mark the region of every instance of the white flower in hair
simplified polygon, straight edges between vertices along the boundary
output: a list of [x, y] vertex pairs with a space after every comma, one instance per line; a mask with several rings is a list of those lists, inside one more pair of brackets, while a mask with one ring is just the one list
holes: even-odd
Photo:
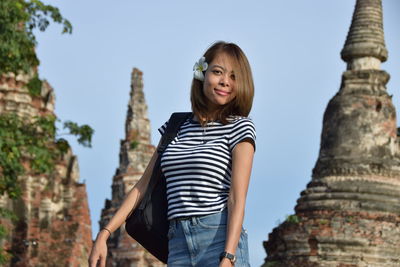
[[205, 57], [201, 57], [198, 62], [196, 62], [193, 68], [194, 74], [194, 78], [201, 81], [204, 81], [204, 76], [203, 71], [206, 71], [208, 67], [208, 63], [206, 62], [205, 61]]

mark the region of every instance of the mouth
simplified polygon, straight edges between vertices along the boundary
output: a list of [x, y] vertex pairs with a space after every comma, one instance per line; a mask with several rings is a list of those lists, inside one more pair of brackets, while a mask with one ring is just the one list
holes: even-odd
[[223, 96], [227, 96], [231, 94], [231, 92], [228, 92], [223, 90], [217, 89], [215, 87], [214, 91], [219, 95]]

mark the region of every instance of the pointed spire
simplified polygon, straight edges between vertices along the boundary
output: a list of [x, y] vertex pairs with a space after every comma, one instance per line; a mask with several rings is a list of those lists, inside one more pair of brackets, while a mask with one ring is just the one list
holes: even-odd
[[[104, 209], [102, 211], [100, 223], [100, 228], [105, 226], [121, 205], [124, 200], [126, 195], [141, 178], [156, 148], [151, 144], [150, 135], [150, 123], [147, 110], [148, 109], [145, 98], [143, 82], [142, 78], [143, 74], [139, 69], [134, 68], [131, 75], [131, 87], [130, 96], [125, 124], [126, 138], [120, 142], [119, 165], [113, 178], [112, 187], [112, 200], [106, 200]], [[107, 242], [108, 248], [107, 266], [150, 266], [158, 267], [165, 266], [150, 254], [126, 233], [123, 227], [113, 233]]]
[[143, 74], [138, 68], [134, 68], [132, 72], [131, 79], [131, 86], [130, 99], [128, 105], [127, 117], [125, 126], [126, 132], [126, 139], [132, 141], [142, 143], [151, 143], [150, 136], [150, 125], [148, 117], [147, 106], [143, 89], [143, 80], [142, 78]]
[[344, 47], [341, 52], [341, 56], [344, 61], [348, 63], [347, 69], [351, 70], [366, 69], [380, 69], [380, 63], [386, 61], [388, 56], [388, 52], [385, 46], [383, 29], [382, 10], [382, 4], [381, 0], [357, 0], [356, 5], [351, 24]]
[[348, 63], [348, 70], [343, 73], [340, 90], [330, 101], [324, 113], [320, 150], [311, 181], [301, 193], [295, 208], [295, 214], [288, 217], [286, 221], [275, 228], [264, 245], [267, 255], [264, 267], [272, 265], [281, 267], [348, 266], [398, 266], [399, 261], [400, 233], [397, 228], [400, 223], [400, 211], [398, 203], [400, 192], [400, 150], [396, 122], [396, 111], [391, 99], [386, 90], [386, 84], [390, 75], [381, 69], [379, 64], [388, 58], [383, 38], [381, 0], [357, 0], [352, 23], [341, 57]]

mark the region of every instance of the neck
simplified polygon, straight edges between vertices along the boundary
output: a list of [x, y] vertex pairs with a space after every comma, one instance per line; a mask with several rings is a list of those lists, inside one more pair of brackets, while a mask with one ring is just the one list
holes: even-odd
[[216, 117], [217, 116], [210, 114], [205, 115], [207, 116], [200, 116], [200, 118], [195, 115], [194, 115], [193, 119], [200, 122], [208, 122], [215, 121]]

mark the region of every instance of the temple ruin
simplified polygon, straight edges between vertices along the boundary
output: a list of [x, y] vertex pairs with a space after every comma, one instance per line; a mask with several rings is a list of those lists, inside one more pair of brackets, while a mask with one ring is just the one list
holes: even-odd
[[295, 215], [289, 216], [287, 220], [274, 229], [264, 244], [267, 256], [263, 267], [378, 267], [400, 267], [400, 145], [396, 124], [396, 112], [392, 102], [392, 97], [387, 93], [386, 86], [390, 75], [380, 68], [381, 63], [387, 60], [388, 52], [385, 46], [383, 29], [381, 0], [357, 0], [350, 29], [341, 56], [347, 64], [347, 70], [343, 73], [340, 90], [330, 101], [324, 113], [319, 156], [312, 173], [312, 178], [306, 189], [302, 192], [295, 208]]
[[[113, 178], [112, 185], [112, 200], [105, 200], [105, 206], [102, 211], [100, 223], [100, 228], [104, 227], [120, 206], [125, 196], [141, 177], [156, 148], [151, 143], [151, 130], [147, 112], [147, 106], [143, 89], [143, 85], [142, 72], [134, 67], [132, 72], [130, 97], [128, 105], [127, 116], [125, 126], [125, 139], [121, 141], [120, 146], [119, 165]], [[116, 266], [120, 267], [127, 266], [141, 266], [152, 267], [165, 266], [135, 241], [126, 233], [123, 225], [111, 235], [108, 241], [108, 249], [107, 266]]]

